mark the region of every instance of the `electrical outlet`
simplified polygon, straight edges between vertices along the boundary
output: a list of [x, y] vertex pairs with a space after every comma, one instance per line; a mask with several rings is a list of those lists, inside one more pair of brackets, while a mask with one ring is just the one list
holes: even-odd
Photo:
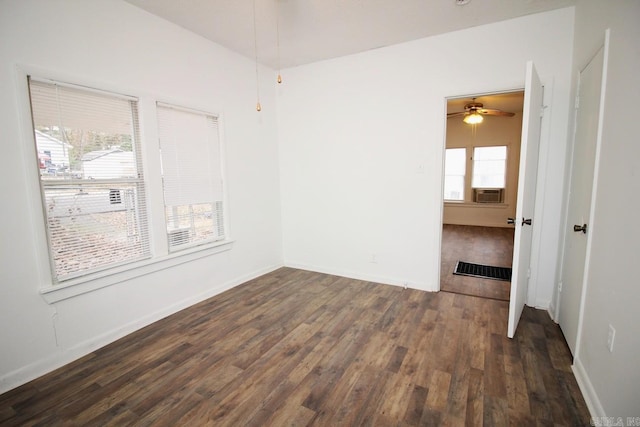
[[377, 262], [377, 255], [375, 254], [371, 254], [370, 261], [372, 263], [376, 264]]
[[607, 346], [610, 352], [613, 352], [613, 350], [615, 335], [616, 331], [614, 327], [610, 324], [609, 325], [607, 342]]

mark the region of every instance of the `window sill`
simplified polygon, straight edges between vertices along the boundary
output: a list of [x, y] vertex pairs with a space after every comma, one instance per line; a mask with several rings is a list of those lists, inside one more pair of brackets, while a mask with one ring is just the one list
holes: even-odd
[[47, 303], [51, 304], [99, 289], [149, 274], [229, 250], [233, 247], [233, 240], [224, 240], [226, 241], [212, 243], [187, 249], [164, 256], [138, 262], [112, 269], [69, 280], [62, 283], [41, 288], [40, 292]]
[[503, 209], [510, 207], [509, 203], [483, 203], [450, 201], [444, 201], [444, 207], [456, 207], [479, 208]]

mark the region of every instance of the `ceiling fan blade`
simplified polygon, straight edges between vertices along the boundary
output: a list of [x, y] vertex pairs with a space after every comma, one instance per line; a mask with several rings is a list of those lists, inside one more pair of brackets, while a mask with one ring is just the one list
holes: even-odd
[[465, 111], [462, 112], [460, 112], [448, 113], [447, 115], [448, 119], [450, 117], [455, 117], [465, 115], [469, 113]]
[[501, 116], [508, 117], [512, 117], [516, 114], [515, 113], [503, 111], [502, 110], [490, 109], [479, 109], [478, 112], [483, 115]]

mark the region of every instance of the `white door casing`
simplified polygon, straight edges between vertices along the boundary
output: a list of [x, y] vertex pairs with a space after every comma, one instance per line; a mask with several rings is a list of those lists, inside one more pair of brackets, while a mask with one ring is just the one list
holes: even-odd
[[518, 186], [515, 223], [514, 246], [507, 336], [513, 338], [521, 315], [524, 308], [530, 274], [531, 249], [533, 233], [533, 229], [536, 225], [536, 221], [533, 217], [535, 205], [537, 173], [541, 125], [541, 118], [543, 110], [543, 88], [533, 63], [529, 61], [526, 68], [525, 91]]

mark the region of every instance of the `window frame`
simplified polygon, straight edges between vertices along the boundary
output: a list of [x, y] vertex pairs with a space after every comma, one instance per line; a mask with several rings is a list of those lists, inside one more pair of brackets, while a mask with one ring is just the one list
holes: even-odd
[[[471, 159], [471, 164], [470, 189], [502, 189], [505, 193], [507, 190], [508, 173], [509, 153], [509, 146], [505, 144], [501, 144], [499, 145], [475, 146], [470, 147], [472, 152]], [[499, 187], [493, 186], [474, 186], [473, 183], [475, 177], [476, 161], [476, 150], [486, 148], [501, 148], [504, 147], [505, 155], [504, 159], [503, 186]]]
[[[226, 180], [223, 188], [225, 212], [224, 223], [226, 234], [225, 240], [190, 248], [179, 252], [169, 253], [165, 239], [155, 237], [163, 229], [164, 223], [158, 147], [155, 102], [165, 102], [181, 105], [190, 105], [198, 103], [177, 99], [168, 99], [133, 88], [101, 81], [94, 81], [78, 75], [61, 72], [28, 64], [16, 63], [13, 69], [20, 134], [18, 144], [24, 172], [26, 197], [30, 208], [25, 214], [34, 226], [30, 228], [30, 240], [34, 253], [34, 264], [38, 290], [45, 301], [51, 304], [176, 266], [233, 249], [234, 242], [229, 225]], [[150, 225], [151, 258], [96, 272], [55, 284], [52, 275], [46, 225], [46, 215], [42, 201], [39, 172], [37, 166], [37, 155], [29, 96], [28, 76], [37, 76], [41, 79], [55, 81], [81, 87], [96, 88], [100, 91], [129, 95], [139, 100], [140, 139], [144, 177], [147, 188], [147, 207]], [[223, 178], [226, 170], [226, 157], [223, 113], [218, 114]], [[208, 111], [222, 111], [209, 105], [198, 109]]]
[[[192, 241], [173, 246], [171, 245], [170, 218], [167, 212], [169, 207], [178, 208], [174, 206], [167, 205], [167, 191], [164, 180], [164, 170], [161, 170], [161, 175], [163, 187], [163, 199], [164, 213], [168, 250], [169, 253], [177, 253], [181, 251], [196, 247], [214, 244], [218, 242], [223, 241], [227, 238], [227, 209], [225, 181], [225, 167], [221, 123], [220, 115], [202, 110], [186, 107], [179, 104], [160, 101], [155, 101], [158, 136], [158, 147], [160, 151], [160, 163], [163, 164], [162, 153], [162, 144], [160, 131], [161, 125], [159, 119], [160, 109], [170, 110], [182, 113], [190, 114], [203, 117], [207, 120], [212, 119], [215, 123], [216, 138], [218, 153], [210, 153], [210, 160], [216, 161], [220, 174], [220, 184], [221, 200], [212, 200], [212, 216], [222, 216], [220, 223], [214, 218], [212, 225], [215, 230], [222, 233], [209, 239]], [[190, 209], [197, 203], [193, 203], [188, 205]], [[222, 204], [221, 208], [216, 207], [218, 203]]]
[[[86, 99], [90, 104], [102, 98], [97, 106], [88, 105], [89, 110], [95, 108], [95, 112], [104, 115], [108, 110], [108, 102], [126, 103], [128, 107], [127, 112], [131, 119], [132, 161], [134, 176], [102, 177], [95, 179], [84, 176], [77, 178], [70, 174], [64, 179], [49, 179], [39, 170], [39, 188], [45, 220], [45, 226], [52, 280], [54, 286], [79, 278], [147, 259], [152, 256], [149, 235], [147, 201], [140, 139], [139, 100], [135, 97], [114, 92], [59, 81], [32, 75], [27, 75], [30, 103], [30, 114], [32, 121], [32, 138], [37, 157], [34, 163], [40, 168], [37, 133], [50, 138], [54, 137], [36, 129], [35, 110], [46, 111], [51, 105], [46, 99], [51, 86], [55, 88], [57, 103], [54, 111], [60, 113], [60, 99], [66, 103], [72, 97], [77, 97], [83, 102], [80, 108], [84, 109]], [[69, 197], [63, 194], [78, 187], [80, 193], [90, 194], [95, 190], [99, 194], [112, 187], [131, 187], [133, 192], [133, 223], [139, 245], [137, 256], [132, 260], [125, 257], [116, 261], [101, 263], [96, 266], [61, 274], [63, 269], [56, 260], [54, 239], [58, 236], [52, 226], [52, 219], [60, 216], [50, 216], [48, 211], [52, 210], [47, 198], [57, 197], [59, 201]], [[91, 237], [103, 231], [113, 231], [114, 227], [98, 228], [80, 237]], [[41, 103], [34, 103], [33, 91], [44, 93], [45, 101]], [[96, 209], [92, 203], [80, 203], [78, 210], [83, 206], [91, 211]], [[57, 98], [58, 88], [64, 89], [63, 98]], [[135, 244], [126, 246], [127, 252], [136, 248]], [[82, 252], [82, 247], [74, 247], [74, 254]], [[67, 169], [71, 172], [70, 158], [67, 158]], [[90, 200], [94, 203], [99, 200], [94, 194]], [[52, 195], [56, 190], [64, 192], [56, 196]], [[105, 120], [101, 125], [102, 129], [108, 126]], [[98, 211], [87, 216], [105, 213]], [[77, 262], [77, 254], [70, 258]], [[77, 196], [76, 195], [73, 202], [75, 207]], [[68, 128], [75, 130], [75, 125]], [[67, 146], [67, 141], [60, 141]], [[91, 224], [92, 230], [96, 224]]]
[[468, 164], [467, 160], [468, 154], [466, 147], [450, 147], [445, 149], [445, 161], [444, 180], [443, 184], [446, 189], [446, 180], [447, 176], [461, 176], [459, 175], [447, 175], [446, 166], [446, 156], [448, 150], [464, 150], [464, 172], [462, 176], [463, 181], [462, 198], [460, 199], [450, 199], [446, 198], [446, 193], [445, 195], [443, 191], [443, 201], [450, 203], [464, 203], [466, 199], [468, 191], [467, 190], [467, 176]]
[[[466, 164], [464, 194], [464, 199], [460, 200], [444, 199], [444, 181], [446, 174], [446, 168], [445, 159], [443, 155], [442, 196], [442, 201], [445, 205], [452, 206], [463, 206], [488, 208], [503, 207], [509, 204], [509, 194], [511, 190], [509, 183], [510, 162], [517, 162], [517, 159], [513, 159], [512, 147], [510, 143], [499, 143], [483, 145], [476, 145], [470, 142], [469, 145], [461, 146], [445, 147], [444, 155], [446, 156], [446, 150], [451, 149], [465, 149], [467, 157], [465, 164]], [[473, 173], [473, 168], [475, 163], [474, 156], [474, 152], [475, 148], [484, 148], [486, 147], [505, 147], [506, 151], [504, 176], [505, 184], [502, 189], [503, 193], [503, 198], [501, 202], [497, 203], [482, 203], [473, 201], [473, 195], [475, 190], [494, 189], [498, 187], [472, 187]]]

